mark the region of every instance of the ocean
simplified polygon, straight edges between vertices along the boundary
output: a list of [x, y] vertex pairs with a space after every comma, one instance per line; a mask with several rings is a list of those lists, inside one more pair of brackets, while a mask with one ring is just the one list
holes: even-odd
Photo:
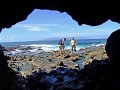
[[[38, 47], [42, 47], [40, 48], [46, 51], [57, 50], [58, 50], [58, 44], [59, 40], [46, 40], [44, 41], [33, 41], [19, 42], [8, 42], [0, 43], [3, 47], [8, 47], [20, 45], [25, 46], [32, 46], [37, 48]], [[106, 44], [106, 40], [108, 39], [76, 39], [77, 46], [76, 49], [78, 50], [82, 48], [89, 47], [95, 45], [93, 46], [105, 45]], [[65, 49], [71, 49], [70, 44], [70, 40], [66, 40], [65, 43]]]

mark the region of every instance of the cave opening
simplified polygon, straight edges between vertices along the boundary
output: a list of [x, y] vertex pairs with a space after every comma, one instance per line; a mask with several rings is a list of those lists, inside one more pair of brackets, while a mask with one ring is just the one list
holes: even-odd
[[[39, 10], [35, 9], [28, 17], [27, 20], [20, 22], [8, 29], [3, 29], [0, 36], [1, 36], [0, 43], [3, 47], [4, 54], [9, 57], [8, 63], [8, 67], [14, 71], [20, 74], [21, 78], [22, 77], [20, 81], [16, 81], [23, 84], [17, 85], [24, 90], [28, 89], [32, 90], [34, 87], [34, 90], [45, 89], [50, 89], [54, 87], [54, 89], [62, 90], [63, 89], [66, 82], [72, 81], [74, 82], [74, 76], [79, 81], [77, 76], [79, 68], [81, 68], [78, 64], [80, 63], [79, 60], [85, 60], [87, 61], [81, 63], [85, 65], [88, 64], [94, 60], [101, 60], [106, 59], [108, 58], [105, 52], [104, 48], [106, 41], [106, 40], [111, 33], [119, 28], [119, 24], [116, 23], [109, 20], [101, 25], [97, 26], [91, 26], [83, 24], [84, 25], [79, 26], [77, 22], [72, 19], [67, 13], [61, 13], [57, 11], [43, 10]], [[65, 48], [66, 56], [64, 57], [59, 57], [58, 52], [59, 48], [58, 47], [58, 40], [64, 37], [66, 37]], [[74, 37], [76, 41], [77, 45], [77, 54], [71, 54], [71, 50], [70, 41], [72, 37]], [[40, 77], [40, 79], [38, 79], [39, 83], [34, 79]], [[59, 81], [60, 85], [55, 85], [55, 83], [59, 84], [56, 82]], [[9, 87], [12, 88], [16, 88], [17, 84], [15, 87], [12, 83], [13, 87]], [[72, 89], [74, 87], [69, 87], [70, 83], [67, 88], [71, 88]], [[78, 82], [78, 86], [82, 83]], [[13, 80], [13, 77], [11, 77], [11, 80]], [[77, 88], [81, 88], [82, 87], [75, 87]], [[44, 76], [39, 76], [39, 75], [43, 75]], [[61, 87], [62, 83], [63, 87]]]

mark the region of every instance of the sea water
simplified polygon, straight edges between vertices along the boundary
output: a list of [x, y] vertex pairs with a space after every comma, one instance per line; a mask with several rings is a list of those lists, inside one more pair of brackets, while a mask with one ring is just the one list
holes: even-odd
[[[55, 51], [59, 49], [58, 46], [58, 44], [59, 40], [46, 40], [42, 41], [33, 41], [19, 42], [8, 42], [0, 43], [3, 47], [8, 47], [20, 45], [26, 47], [26, 46], [30, 46], [34, 47], [34, 49], [30, 51], [33, 52], [34, 52], [38, 49], [36, 48], [41, 48], [42, 50], [49, 51]], [[76, 39], [76, 43], [77, 43], [76, 49], [78, 50], [82, 48], [93, 46], [105, 45], [106, 41], [106, 39]], [[65, 49], [71, 49], [70, 42], [70, 40], [66, 40], [65, 43]]]

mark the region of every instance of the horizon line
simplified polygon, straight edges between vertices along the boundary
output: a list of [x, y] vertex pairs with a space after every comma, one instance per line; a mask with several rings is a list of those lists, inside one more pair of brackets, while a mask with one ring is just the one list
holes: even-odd
[[[55, 39], [50, 39], [52, 40], [48, 39], [37, 40], [33, 40], [29, 41], [30, 40], [26, 41], [8, 41], [0, 42], [1, 43], [9, 43], [14, 42], [12, 43], [17, 42], [28, 42], [41, 41], [47, 41], [56, 40], [60, 40], [57, 38]], [[106, 38], [76, 38], [76, 40], [89, 39], [108, 39]], [[69, 39], [71, 38], [67, 39], [67, 40], [71, 40]]]

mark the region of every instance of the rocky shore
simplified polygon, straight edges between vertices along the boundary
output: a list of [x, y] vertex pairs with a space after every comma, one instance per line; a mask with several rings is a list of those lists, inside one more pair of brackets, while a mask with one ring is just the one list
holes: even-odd
[[[4, 48], [4, 53], [9, 59], [7, 60], [8, 64], [9, 69], [10, 68], [16, 73], [17, 77], [17, 84], [20, 88], [18, 89], [27, 90], [89, 90], [85, 88], [88, 87], [89, 83], [95, 85], [96, 81], [96, 79], [102, 77], [100, 76], [103, 72], [93, 72], [99, 69], [101, 70], [100, 67], [105, 65], [108, 64], [109, 61], [107, 55], [105, 51], [104, 46], [100, 45], [102, 46], [93, 46], [78, 50], [76, 54], [70, 52], [70, 50], [66, 50], [65, 53], [67, 54], [63, 57], [59, 56], [59, 52], [58, 51], [54, 51], [46, 52], [39, 48], [39, 49], [34, 52], [31, 52], [31, 49], [33, 49], [33, 47], [29, 47], [17, 46]], [[99, 73], [100, 75], [98, 75], [94, 78], [90, 75], [95, 75]], [[16, 53], [12, 53], [15, 51], [20, 51]], [[90, 88], [94, 87], [90, 85], [89, 88]]]
[[[41, 70], [48, 72], [50, 72], [52, 70], [58, 69], [57, 68], [62, 66], [67, 68], [78, 69], [82, 69], [82, 66], [87, 65], [85, 64], [91, 63], [93, 59], [100, 60], [106, 59], [107, 57], [106, 53], [104, 49], [104, 46], [98, 46], [86, 47], [88, 48], [78, 50], [77, 53], [71, 53], [70, 49], [65, 51], [65, 56], [59, 56], [59, 51], [51, 51], [47, 52], [41, 49], [36, 50], [36, 52], [31, 52], [31, 50], [35, 49], [35, 48], [28, 46], [29, 47], [19, 46], [15, 46], [13, 47], [9, 47], [5, 48], [4, 53], [11, 59], [9, 60], [8, 61], [8, 66], [16, 71], [17, 71], [21, 72], [22, 76], [26, 77], [27, 76], [32, 74], [33, 72]], [[15, 52], [16, 50], [16, 54]]]

